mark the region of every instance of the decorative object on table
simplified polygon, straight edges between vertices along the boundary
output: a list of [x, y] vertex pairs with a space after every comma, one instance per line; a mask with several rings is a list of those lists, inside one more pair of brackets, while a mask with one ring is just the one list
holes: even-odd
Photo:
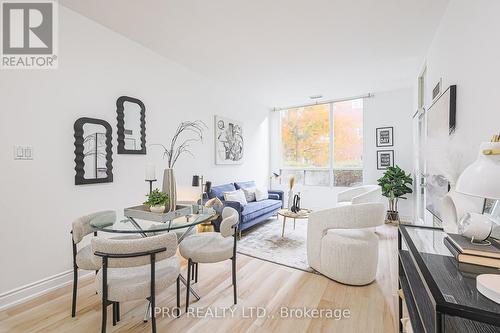
[[382, 195], [388, 198], [389, 204], [386, 219], [390, 223], [399, 223], [398, 202], [399, 199], [407, 199], [404, 195], [412, 193], [414, 191], [407, 185], [412, 185], [413, 181], [412, 177], [410, 173], [406, 174], [398, 165], [394, 167], [389, 167], [381, 178], [378, 179], [378, 184], [382, 189]]
[[242, 123], [222, 116], [215, 116], [215, 163], [218, 164], [230, 164], [228, 165], [242, 164], [244, 151], [244, 140], [242, 130]]
[[[456, 163], [450, 167], [445, 167], [452, 162], [456, 162], [460, 160], [459, 153], [455, 155], [459, 158], [448, 159], [448, 162], [443, 162], [450, 153], [450, 136], [455, 129], [456, 123], [456, 86], [451, 86], [437, 98], [426, 112], [427, 116], [426, 158], [426, 187], [425, 194], [426, 209], [439, 219], [443, 220], [440, 213], [443, 199], [451, 189], [450, 180], [457, 176], [454, 173], [462, 167], [462, 163]], [[431, 154], [436, 149], [442, 147], [441, 151]], [[451, 172], [451, 177], [446, 173], [448, 168]], [[461, 147], [457, 147], [456, 151], [462, 151]]]
[[281, 236], [283, 237], [287, 218], [292, 218], [294, 222], [294, 231], [295, 229], [296, 219], [309, 219], [309, 214], [313, 211], [309, 209], [298, 209], [300, 210], [294, 212], [290, 209], [281, 209], [279, 210], [278, 210], [277, 214], [283, 217], [282, 234]]
[[468, 212], [460, 220], [458, 224], [458, 233], [464, 237], [470, 239], [471, 243], [482, 245], [491, 245], [491, 242], [487, 240], [491, 233], [493, 225], [493, 222], [489, 216], [477, 213], [472, 213]]
[[113, 181], [112, 164], [112, 129], [109, 123], [104, 120], [84, 117], [75, 121], [74, 125], [75, 151], [75, 185], [105, 183]]
[[293, 201], [292, 207], [290, 209], [293, 213], [297, 213], [301, 211], [300, 204], [300, 192], [297, 193], [299, 194], [295, 194]]
[[295, 183], [295, 178], [294, 176], [290, 176], [289, 181], [288, 202], [287, 208], [290, 209], [293, 205], [294, 192], [293, 190]]
[[434, 87], [432, 91], [432, 100], [433, 102], [440, 96], [442, 87], [442, 78], [440, 78], [436, 85]]
[[142, 101], [132, 97], [126, 96], [122, 96], [117, 99], [116, 103], [117, 111], [118, 145], [117, 154], [146, 154], [146, 138], [145, 115], [145, 107]]
[[205, 197], [205, 193], [209, 194], [212, 185], [211, 181], [208, 181], [204, 182], [204, 177], [201, 175], [193, 175], [192, 182], [192, 186], [195, 187], [200, 187], [201, 192], [200, 199], [200, 204], [202, 204]]
[[165, 211], [162, 213], [155, 213], [151, 212], [148, 205], [144, 204], [137, 206], [129, 207], [124, 209], [124, 215], [129, 218], [144, 220], [148, 221], [165, 223], [173, 220], [180, 217], [189, 215], [193, 213], [193, 206], [188, 204], [189, 205], [178, 205], [175, 210], [169, 211]]
[[149, 182], [149, 192], [151, 195], [152, 191], [152, 186], [153, 182], [157, 181], [156, 176], [156, 170], [154, 165], [148, 165], [146, 166], [145, 181], [148, 182]]
[[[500, 198], [500, 166], [500, 135], [494, 135], [491, 142], [483, 142], [480, 146], [478, 156], [475, 162], [468, 166], [460, 176], [457, 182], [456, 191], [468, 195], [484, 198], [499, 200]], [[477, 281], [478, 289], [485, 297], [493, 297], [492, 300], [497, 299], [493, 296], [500, 293], [500, 274], [493, 278], [494, 282], [489, 278], [481, 278], [483, 275], [479, 275]], [[486, 284], [482, 284], [483, 279]]]
[[470, 239], [463, 237], [462, 235], [449, 233], [443, 240], [444, 245], [448, 248], [458, 262], [463, 263], [496, 268], [500, 268], [500, 246], [494, 242], [488, 245], [484, 245], [470, 242]]
[[394, 150], [380, 150], [378, 151], [377, 152], [377, 170], [386, 170], [390, 167], [394, 167]]
[[382, 127], [380, 128], [376, 128], [376, 146], [379, 147], [392, 147], [394, 144], [393, 127]]
[[194, 157], [190, 149], [192, 143], [194, 142], [203, 141], [204, 130], [208, 128], [203, 121], [197, 120], [195, 121], [186, 121], [181, 123], [177, 128], [168, 147], [162, 144], [153, 144], [150, 146], [161, 146], [164, 151], [162, 156], [167, 158], [167, 164], [168, 168], [164, 170], [163, 183], [162, 190], [168, 194], [170, 200], [169, 202], [170, 210], [175, 210], [177, 201], [176, 184], [174, 172], [174, 167], [179, 157], [184, 154], [188, 154]]
[[[148, 200], [143, 203], [148, 206], [149, 206], [150, 211], [154, 213], [164, 213], [167, 206], [168, 208], [169, 206], [169, 198], [167, 194], [163, 192], [160, 192], [159, 189], [156, 189], [147, 195]], [[169, 210], [167, 212], [171, 210], [169, 208]]]
[[491, 300], [497, 303], [500, 303], [500, 280], [498, 274], [482, 274], [477, 277], [476, 282], [476, 286], [479, 292]]

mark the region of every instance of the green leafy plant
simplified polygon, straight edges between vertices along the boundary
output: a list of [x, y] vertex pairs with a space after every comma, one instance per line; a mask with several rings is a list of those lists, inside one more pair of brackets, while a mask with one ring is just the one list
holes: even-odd
[[168, 205], [169, 201], [169, 196], [164, 192], [159, 191], [159, 189], [155, 189], [155, 190], [151, 192], [152, 193], [146, 195], [146, 196], [148, 200], [143, 204], [150, 206], [159, 206]]
[[404, 196], [414, 191], [407, 185], [412, 185], [413, 181], [412, 177], [410, 173], [406, 174], [400, 167], [396, 165], [395, 167], [388, 167], [383, 176], [378, 179], [378, 185], [380, 185], [382, 189], [382, 195], [388, 198], [389, 202], [389, 212], [397, 214], [398, 210], [398, 199], [408, 199]]

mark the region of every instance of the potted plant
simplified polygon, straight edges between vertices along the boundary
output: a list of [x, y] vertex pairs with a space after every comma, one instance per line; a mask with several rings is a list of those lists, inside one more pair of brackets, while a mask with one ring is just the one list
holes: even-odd
[[146, 196], [148, 200], [143, 203], [148, 206], [149, 206], [150, 211], [154, 213], [163, 213], [165, 210], [166, 206], [168, 206], [169, 202], [169, 196], [165, 193], [158, 190], [160, 189], [156, 189]]
[[395, 167], [388, 167], [383, 176], [378, 181], [378, 185], [380, 185], [382, 189], [382, 195], [388, 198], [389, 204], [389, 208], [387, 212], [387, 221], [394, 223], [395, 222], [399, 222], [398, 203], [398, 199], [407, 199], [404, 195], [414, 192], [408, 185], [412, 185], [413, 180], [410, 173], [406, 174], [397, 164]]

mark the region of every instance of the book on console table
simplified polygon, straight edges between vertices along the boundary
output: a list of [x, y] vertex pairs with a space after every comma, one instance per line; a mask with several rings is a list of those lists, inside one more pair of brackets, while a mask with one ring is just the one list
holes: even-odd
[[469, 239], [457, 234], [447, 234], [449, 235], [443, 239], [444, 244], [451, 252], [458, 262], [484, 266], [496, 268], [500, 268], [500, 250], [497, 245], [484, 245], [472, 244]]

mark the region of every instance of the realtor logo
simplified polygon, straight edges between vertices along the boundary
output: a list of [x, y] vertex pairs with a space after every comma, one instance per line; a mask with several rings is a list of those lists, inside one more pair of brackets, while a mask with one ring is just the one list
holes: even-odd
[[11, 1], [4, 1], [1, 3], [2, 15], [2, 40], [1, 69], [49, 69], [57, 67], [56, 42], [56, 24], [57, 20], [56, 13], [57, 6], [54, 1], [33, 1], [29, 2]]

